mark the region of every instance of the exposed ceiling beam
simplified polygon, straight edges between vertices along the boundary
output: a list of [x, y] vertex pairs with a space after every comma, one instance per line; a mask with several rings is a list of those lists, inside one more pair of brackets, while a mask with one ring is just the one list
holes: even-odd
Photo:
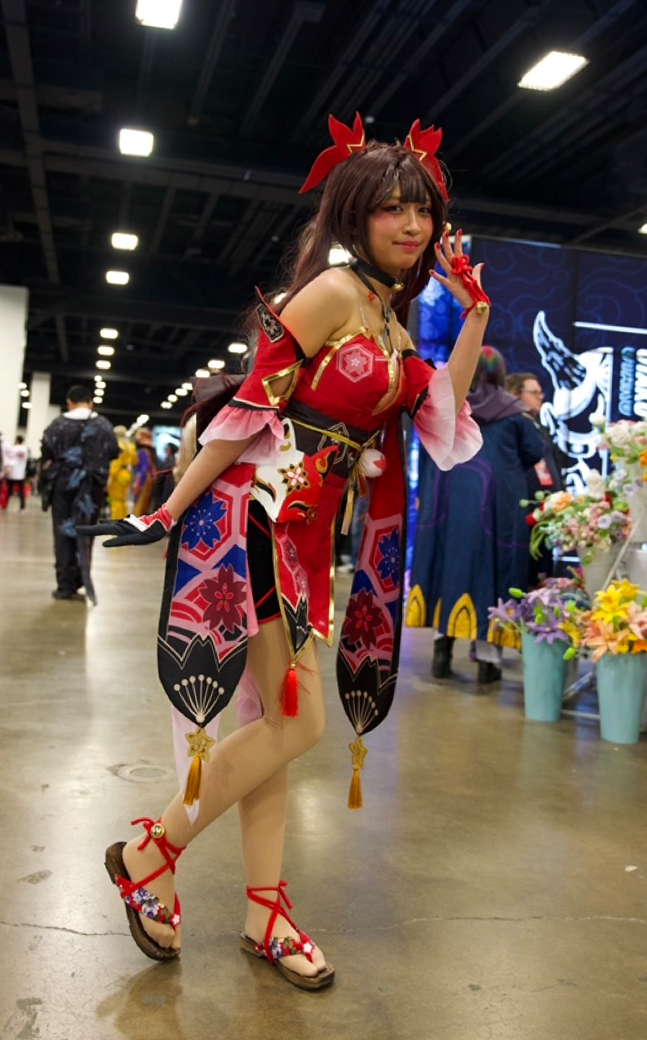
[[99, 318], [103, 320], [126, 321], [140, 323], [178, 326], [180, 328], [191, 328], [226, 331], [234, 327], [239, 311], [230, 307], [214, 308], [184, 306], [161, 301], [142, 301], [113, 297], [109, 298], [83, 295], [72, 291], [51, 290], [39, 287], [31, 290], [31, 304], [34, 310], [27, 327], [31, 331], [60, 314], [75, 317]]
[[271, 60], [259, 85], [253, 99], [248, 108], [245, 119], [241, 128], [241, 136], [249, 135], [260, 111], [280, 71], [301, 27], [305, 23], [318, 24], [326, 7], [323, 3], [312, 0], [297, 0], [293, 5], [288, 23], [282, 33], [278, 46], [274, 49]]
[[[462, 135], [460, 140], [449, 150], [449, 157], [450, 163], [477, 139], [491, 129], [503, 116], [526, 100], [526, 91], [520, 88], [515, 92], [508, 93], [504, 101], [492, 109], [488, 114], [476, 122], [472, 129]], [[627, 13], [627, 11], [642, 0], [619, 0], [606, 13], [592, 24], [587, 31], [574, 40], [571, 46], [574, 51], [584, 51], [612, 23]]]
[[368, 12], [339, 56], [302, 117], [294, 128], [291, 140], [297, 142], [311, 130], [317, 119], [323, 106], [327, 105], [328, 101], [339, 83], [353, 66], [356, 57], [391, 6], [391, 0], [378, 0], [370, 6]]
[[189, 109], [187, 120], [188, 124], [192, 126], [199, 124], [201, 112], [220, 53], [225, 40], [231, 19], [235, 10], [236, 0], [221, 0], [213, 32], [207, 48], [205, 57], [201, 64], [201, 71], [195, 91]]
[[[51, 282], [57, 285], [60, 281], [60, 277], [48, 200], [46, 176], [42, 154], [39, 117], [34, 82], [30, 42], [24, 0], [1, 0], [7, 42], [16, 92], [17, 104], [24, 140], [27, 165], [46, 269]], [[67, 362], [69, 358], [65, 332], [65, 324], [62, 320], [57, 322], [58, 342], [62, 360]]]

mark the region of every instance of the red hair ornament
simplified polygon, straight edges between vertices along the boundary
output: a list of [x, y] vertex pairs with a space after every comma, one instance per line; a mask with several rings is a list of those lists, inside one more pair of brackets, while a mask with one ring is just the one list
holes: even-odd
[[[299, 192], [306, 193], [321, 183], [333, 168], [356, 152], [366, 150], [366, 138], [360, 115], [356, 113], [352, 129], [339, 121], [330, 114], [328, 123], [330, 134], [335, 143], [320, 154], [315, 161], [305, 182]], [[442, 130], [432, 126], [426, 130], [422, 130], [418, 118], [412, 125], [406, 139], [404, 147], [416, 155], [419, 159], [430, 171], [445, 201], [449, 200], [440, 164], [435, 157], [442, 140]]]
[[329, 115], [328, 125], [330, 134], [335, 144], [322, 152], [315, 161], [305, 182], [301, 188], [299, 193], [305, 193], [317, 186], [330, 172], [333, 168], [356, 152], [366, 149], [366, 138], [360, 115], [356, 113], [352, 129], [339, 121], [334, 116]]

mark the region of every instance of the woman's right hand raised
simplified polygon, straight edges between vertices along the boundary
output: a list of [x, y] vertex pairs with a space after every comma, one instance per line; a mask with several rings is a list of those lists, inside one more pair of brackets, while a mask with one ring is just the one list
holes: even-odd
[[103, 543], [107, 547], [114, 547], [151, 544], [161, 540], [169, 533], [175, 522], [167, 508], [163, 505], [155, 513], [138, 517], [130, 515], [121, 520], [101, 522], [95, 525], [77, 525], [77, 533], [83, 536], [98, 536], [109, 535], [113, 536]]

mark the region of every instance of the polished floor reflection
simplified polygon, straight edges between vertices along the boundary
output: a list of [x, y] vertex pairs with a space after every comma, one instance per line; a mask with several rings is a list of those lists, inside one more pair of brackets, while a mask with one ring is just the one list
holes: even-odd
[[594, 719], [566, 717], [554, 726], [524, 722], [518, 660], [507, 660], [503, 682], [483, 693], [474, 683], [475, 667], [460, 648], [452, 681], [431, 682], [429, 637], [425, 631], [404, 631], [402, 672], [392, 716], [369, 738], [362, 812], [346, 809], [352, 732], [335, 698], [333, 651], [323, 651], [329, 691], [329, 725], [322, 743], [293, 767], [290, 828], [285, 868], [298, 922], [319, 941], [338, 971], [334, 988], [316, 995], [297, 991], [265, 964], [248, 959], [237, 947], [245, 902], [236, 814], [232, 812], [195, 843], [177, 872], [185, 919], [183, 954], [177, 964], [148, 963], [129, 938], [125, 916], [103, 870], [103, 847], [128, 835], [130, 818], [159, 812], [175, 789], [168, 710], [155, 678], [155, 634], [163, 568], [161, 547], [111, 551], [96, 547], [94, 570], [99, 606], [55, 601], [49, 520], [33, 501], [21, 516], [12, 508], [0, 517], [0, 551], [3, 597], [0, 650], [0, 781], [3, 789], [2, 876], [5, 881], [1, 931], [4, 970], [0, 974], [0, 1036], [5, 1040], [197, 1040], [289, 1037], [344, 1040], [643, 1040], [647, 1033], [647, 737], [633, 748], [601, 743]]

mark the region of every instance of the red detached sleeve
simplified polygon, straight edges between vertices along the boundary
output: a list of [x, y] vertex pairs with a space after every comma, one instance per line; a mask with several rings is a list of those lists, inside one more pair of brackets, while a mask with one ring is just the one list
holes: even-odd
[[405, 407], [413, 420], [414, 426], [425, 449], [441, 470], [449, 470], [456, 464], [468, 461], [476, 454], [482, 445], [482, 437], [478, 424], [472, 419], [470, 405], [465, 401], [456, 416], [454, 391], [449, 370], [445, 368], [438, 370], [431, 367], [419, 357], [415, 351], [410, 349], [402, 353], [406, 384]]
[[[230, 402], [220, 410], [200, 437], [202, 446], [213, 440], [244, 440], [258, 434], [256, 439], [239, 458], [238, 462], [252, 462], [259, 464], [271, 458], [285, 437], [280, 417], [297, 383], [300, 369], [306, 357], [295, 339], [271, 310], [257, 289], [260, 303], [257, 308], [259, 323], [258, 343], [252, 369]], [[288, 388], [279, 397], [275, 392], [276, 382], [291, 376]]]

